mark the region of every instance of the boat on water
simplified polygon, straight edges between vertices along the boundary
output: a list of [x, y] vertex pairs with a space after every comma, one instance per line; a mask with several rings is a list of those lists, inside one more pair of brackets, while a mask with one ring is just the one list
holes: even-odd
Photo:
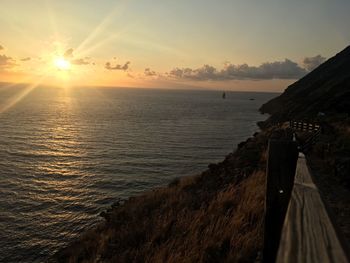
[[223, 92], [222, 97], [224, 100], [226, 98], [226, 94], [227, 93]]

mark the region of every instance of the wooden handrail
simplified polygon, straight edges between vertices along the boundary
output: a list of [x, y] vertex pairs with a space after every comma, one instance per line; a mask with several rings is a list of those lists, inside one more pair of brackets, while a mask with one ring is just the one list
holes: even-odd
[[[287, 263], [302, 262], [308, 263], [319, 262], [323, 262], [327, 263], [336, 262], [344, 263], [349, 262], [349, 252], [340, 232], [331, 219], [317, 187], [314, 183], [308, 167], [304, 153], [295, 153], [296, 148], [302, 151], [312, 146], [318, 139], [321, 133], [321, 125], [313, 123], [307, 123], [299, 121], [290, 121], [289, 126], [295, 131], [310, 132], [311, 134], [303, 144], [297, 147], [295, 141], [278, 140], [274, 139], [269, 141], [267, 164], [265, 211], [264, 246], [262, 263], [269, 262]], [[295, 134], [291, 137], [295, 138]]]
[[347, 255], [338, 236], [334, 226], [328, 214], [317, 187], [313, 181], [306, 162], [305, 156], [300, 152], [297, 164], [296, 173], [292, 192], [282, 231], [276, 262], [280, 263], [309, 262], [335, 262], [344, 263], [349, 262]]
[[265, 214], [264, 238], [263, 261], [265, 263], [275, 262], [277, 252], [279, 245], [279, 239], [281, 232], [291, 193], [293, 187], [296, 164], [296, 161], [298, 156], [297, 143], [291, 140], [276, 140], [270, 139], [268, 149], [266, 180]]

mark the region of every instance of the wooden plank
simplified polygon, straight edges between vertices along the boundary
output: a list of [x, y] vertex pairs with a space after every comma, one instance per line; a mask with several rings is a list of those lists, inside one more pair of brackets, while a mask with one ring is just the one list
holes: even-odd
[[296, 162], [298, 156], [297, 143], [290, 140], [270, 140], [268, 148], [267, 174], [266, 185], [265, 214], [264, 241], [263, 262], [274, 262], [277, 254], [281, 232], [290, 197], [293, 188]]
[[322, 262], [326, 263], [330, 262], [345, 263], [349, 262], [338, 237], [321, 198], [319, 192], [312, 179], [306, 163], [305, 157], [301, 153], [297, 165], [295, 178], [295, 182], [282, 231], [281, 239], [276, 262], [281, 263], [308, 262]]

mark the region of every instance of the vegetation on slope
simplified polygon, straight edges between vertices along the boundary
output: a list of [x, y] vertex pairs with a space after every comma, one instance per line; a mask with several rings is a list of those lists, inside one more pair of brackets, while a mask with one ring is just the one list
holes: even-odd
[[106, 222], [82, 236], [81, 238], [55, 256], [55, 261], [64, 262], [94, 262], [98, 261], [107, 262], [253, 262], [262, 248], [263, 219], [265, 188], [265, 154], [269, 132], [257, 134], [241, 144], [235, 153], [228, 155], [222, 163], [209, 165], [209, 169], [200, 175], [178, 179], [170, 183], [168, 187], [159, 188], [145, 194], [131, 198], [122, 204], [116, 205], [104, 214]]

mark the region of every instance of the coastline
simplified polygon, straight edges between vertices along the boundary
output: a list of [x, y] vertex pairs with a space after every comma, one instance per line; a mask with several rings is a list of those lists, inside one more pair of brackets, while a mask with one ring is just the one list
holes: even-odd
[[131, 257], [136, 262], [140, 261], [151, 262], [177, 262], [186, 260], [203, 262], [222, 261], [254, 261], [258, 256], [262, 248], [263, 215], [266, 159], [265, 153], [268, 139], [273, 129], [266, 129], [256, 133], [245, 141], [238, 144], [236, 151], [227, 155], [222, 162], [208, 165], [208, 169], [197, 175], [178, 178], [169, 183], [167, 187], [160, 187], [128, 199], [124, 202], [117, 202], [100, 215], [106, 220], [94, 228], [85, 232], [75, 241], [54, 255], [49, 262], [93, 262], [98, 259], [107, 262], [127, 262]]
[[[48, 262], [131, 262], [168, 262], [252, 262], [260, 260], [263, 243], [263, 229], [265, 185], [266, 154], [268, 139], [272, 136], [282, 137], [286, 130], [271, 126], [269, 120], [259, 125], [262, 129], [244, 142], [239, 143], [235, 152], [228, 154], [222, 162], [208, 165], [208, 169], [197, 175], [182, 177], [174, 180], [165, 187], [160, 187], [131, 198], [122, 203], [116, 203], [100, 215], [106, 220], [94, 228], [85, 232], [76, 240], [54, 255]], [[349, 192], [347, 176], [348, 167], [343, 165], [349, 160], [345, 153], [350, 149], [344, 147], [348, 139], [346, 132], [348, 128], [344, 123], [332, 122], [334, 129], [326, 130], [310, 152], [308, 161], [321, 191], [335, 216], [340, 229], [344, 234], [345, 239], [349, 242], [350, 233], [349, 208]], [[335, 141], [331, 148], [325, 146]]]
[[311, 165], [312, 173], [318, 177], [316, 181], [337, 216], [338, 222], [348, 241], [350, 232], [349, 207], [350, 185], [348, 177], [350, 169], [349, 163], [350, 144], [349, 93], [347, 89], [350, 79], [349, 71], [350, 65], [350, 47], [348, 47], [290, 86], [279, 96], [262, 105], [259, 112], [271, 114], [268, 119], [257, 124], [262, 130], [239, 144], [235, 152], [227, 155], [223, 162], [209, 165], [207, 170], [198, 175], [180, 178], [168, 185], [129, 199], [124, 204], [116, 204], [104, 214], [105, 222], [82, 236], [55, 255], [52, 261], [59, 262], [194, 262], [253, 262], [259, 260], [263, 244], [263, 229], [265, 186], [266, 152], [268, 141], [273, 132], [273, 138], [282, 137], [286, 131], [273, 125], [292, 120], [308, 120], [319, 123], [323, 132], [306, 156]]

